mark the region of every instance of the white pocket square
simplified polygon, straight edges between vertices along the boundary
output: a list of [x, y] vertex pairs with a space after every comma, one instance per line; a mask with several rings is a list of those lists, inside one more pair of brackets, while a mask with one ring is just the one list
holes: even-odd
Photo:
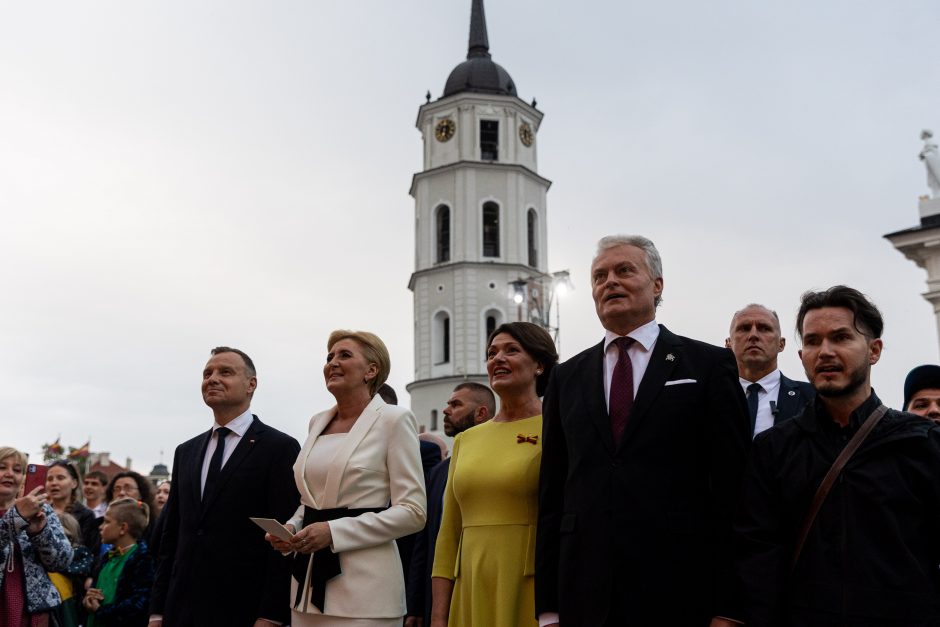
[[697, 383], [697, 379], [681, 379], [675, 380], [665, 382], [664, 386], [678, 385], [683, 384]]

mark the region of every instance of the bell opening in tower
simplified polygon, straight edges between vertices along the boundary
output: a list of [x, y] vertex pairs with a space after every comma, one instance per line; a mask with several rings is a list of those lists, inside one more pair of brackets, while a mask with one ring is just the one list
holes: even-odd
[[498, 144], [499, 122], [495, 120], [481, 120], [480, 125], [480, 148], [482, 160], [494, 161], [498, 161]]

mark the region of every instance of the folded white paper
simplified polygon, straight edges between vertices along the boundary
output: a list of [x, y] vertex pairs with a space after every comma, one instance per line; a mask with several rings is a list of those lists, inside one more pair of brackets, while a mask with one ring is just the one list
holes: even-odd
[[250, 520], [272, 535], [284, 541], [289, 541], [293, 536], [293, 534], [275, 519], [250, 517]]

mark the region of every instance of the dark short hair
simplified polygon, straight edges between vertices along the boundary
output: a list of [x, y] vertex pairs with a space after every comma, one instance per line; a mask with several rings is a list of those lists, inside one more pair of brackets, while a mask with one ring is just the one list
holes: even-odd
[[251, 358], [246, 353], [239, 349], [225, 346], [219, 346], [211, 350], [211, 355], [215, 356], [216, 355], [226, 353], [235, 353], [241, 357], [246, 367], [246, 372], [249, 377], [256, 377], [256, 368]]
[[540, 326], [533, 323], [520, 321], [516, 322], [505, 323], [497, 327], [488, 337], [486, 347], [488, 349], [497, 335], [505, 333], [514, 338], [532, 358], [542, 366], [543, 372], [536, 378], [536, 394], [541, 397], [544, 393], [551, 371], [558, 361], [558, 354], [553, 340], [546, 330]]
[[379, 388], [377, 393], [387, 404], [396, 405], [398, 404], [398, 399], [397, 394], [392, 386], [384, 382]]
[[140, 493], [140, 500], [146, 504], [151, 511], [154, 509], [154, 484], [147, 478], [134, 471], [127, 470], [117, 473], [111, 480], [106, 489], [106, 501], [111, 502], [114, 497], [114, 487], [117, 480], [123, 478], [132, 478], [135, 482]]
[[845, 308], [853, 312], [853, 325], [858, 332], [873, 339], [881, 338], [884, 326], [882, 315], [876, 306], [864, 294], [857, 290], [843, 285], [836, 285], [824, 291], [807, 291], [802, 296], [796, 322], [796, 331], [802, 341], [803, 335], [803, 324], [806, 314], [811, 310], [829, 307]]
[[107, 486], [109, 482], [109, 478], [104, 472], [95, 470], [97, 471], [91, 471], [87, 473], [84, 478], [85, 480], [90, 479], [95, 479], [99, 481], [102, 486]]
[[454, 388], [454, 392], [465, 389], [470, 391], [476, 397], [480, 404], [488, 408], [490, 417], [494, 415], [496, 411], [496, 404], [494, 392], [488, 386], [472, 381], [467, 381], [459, 384]]

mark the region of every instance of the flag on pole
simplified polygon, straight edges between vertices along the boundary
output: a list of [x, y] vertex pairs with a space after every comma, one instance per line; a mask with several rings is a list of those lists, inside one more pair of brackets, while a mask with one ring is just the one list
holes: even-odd
[[68, 458], [73, 460], [83, 458], [87, 458], [90, 453], [90, 439], [82, 446], [78, 448], [72, 448], [68, 455]]

